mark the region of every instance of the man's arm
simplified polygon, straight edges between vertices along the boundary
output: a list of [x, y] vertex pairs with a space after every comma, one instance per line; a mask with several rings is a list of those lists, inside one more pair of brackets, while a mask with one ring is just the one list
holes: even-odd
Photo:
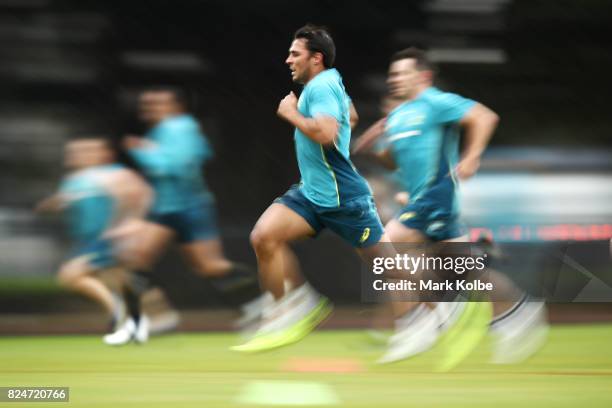
[[384, 134], [385, 130], [386, 117], [379, 120], [367, 129], [360, 137], [356, 139], [351, 152], [353, 154], [357, 154], [362, 153], [372, 148], [377, 140]]
[[120, 213], [120, 218], [144, 218], [146, 215], [153, 201], [154, 194], [152, 189], [141, 176], [134, 171], [129, 169], [121, 169], [114, 172], [104, 179], [104, 185], [109, 194], [113, 197], [118, 206], [117, 206]]
[[338, 130], [338, 122], [333, 116], [321, 115], [311, 118], [307, 118], [300, 113], [297, 108], [297, 98], [292, 91], [280, 103], [277, 111], [277, 115], [297, 128], [308, 137], [315, 142], [325, 145], [332, 144], [335, 140]]
[[398, 168], [393, 157], [391, 153], [391, 149], [388, 148], [386, 149], [376, 153], [374, 153], [374, 156], [381, 165], [386, 168], [390, 170], [394, 170]]
[[49, 212], [58, 212], [62, 210], [65, 206], [65, 201], [60, 193], [56, 193], [44, 199], [37, 203], [35, 207], [35, 211], [40, 213]]
[[459, 122], [465, 130], [464, 137], [465, 139], [463, 151], [459, 162], [455, 169], [456, 175], [461, 179], [466, 179], [475, 174], [480, 165], [480, 158], [496, 128], [499, 121], [499, 116], [494, 112], [482, 104], [475, 104]]
[[349, 109], [350, 115], [349, 124], [350, 122], [350, 129], [354, 129], [357, 124], [359, 120], [359, 116], [354, 105], [352, 101], [351, 101]]
[[199, 161], [203, 161], [201, 143], [200, 135], [196, 133], [196, 130], [189, 127], [170, 125], [165, 128], [156, 142], [150, 140], [145, 138], [138, 138], [129, 136], [124, 139], [124, 145], [130, 155], [148, 174], [161, 175], [169, 175], [181, 173], [186, 166], [194, 164]]

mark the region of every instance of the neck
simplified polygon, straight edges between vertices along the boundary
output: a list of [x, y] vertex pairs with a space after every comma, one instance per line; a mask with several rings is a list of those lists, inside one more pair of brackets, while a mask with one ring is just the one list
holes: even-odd
[[416, 87], [414, 93], [407, 99], [412, 100], [417, 99], [420, 94], [431, 86], [430, 82], [425, 84], [423, 84]]
[[304, 85], [305, 85], [317, 76], [317, 75], [326, 70], [326, 68], [322, 67], [320, 68], [318, 68], [314, 69], [309, 77], [305, 82]]

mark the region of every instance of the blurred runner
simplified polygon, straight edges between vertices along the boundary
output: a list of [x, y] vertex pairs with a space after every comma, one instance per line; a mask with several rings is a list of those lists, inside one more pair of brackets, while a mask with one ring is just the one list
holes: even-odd
[[[386, 147], [375, 154], [388, 169], [399, 168], [403, 190], [408, 193], [409, 201], [385, 227], [391, 241], [395, 243], [468, 242], [466, 231], [459, 218], [458, 180], [470, 178], [478, 170], [481, 157], [497, 125], [498, 119], [496, 114], [483, 105], [455, 94], [443, 92], [433, 86], [434, 67], [422, 49], [410, 48], [397, 53], [392, 57], [388, 77], [390, 95], [404, 100], [388, 116], [377, 123], [375, 129], [356, 145], [355, 152], [373, 147], [383, 125]], [[396, 321], [396, 333], [391, 337], [389, 350], [380, 362], [391, 362], [415, 355], [432, 347], [460, 309], [474, 306], [461, 303], [439, 303], [435, 308], [425, 304], [403, 303], [395, 306], [404, 310], [404, 316]], [[492, 326], [494, 332], [502, 333], [502, 337], [513, 337], [516, 345], [517, 329], [497, 330], [514, 319], [533, 320], [533, 328], [542, 321], [543, 305], [539, 302], [527, 302], [527, 298], [507, 279], [496, 275], [498, 290], [503, 285], [507, 298], [520, 299], [516, 304], [502, 305], [503, 314], [499, 313]], [[456, 343], [449, 359], [449, 365], [472, 350]], [[509, 343], [495, 353], [509, 355], [511, 344], [504, 340], [496, 344]], [[459, 156], [460, 128], [464, 130], [464, 146]], [[527, 324], [521, 333], [527, 335], [534, 332]]]
[[204, 181], [203, 166], [214, 154], [197, 121], [188, 113], [185, 99], [180, 89], [168, 87], [148, 89], [141, 93], [139, 100], [139, 118], [150, 128], [144, 137], [128, 136], [124, 138], [123, 145], [150, 181], [155, 191], [155, 200], [147, 219], [148, 223], [141, 233], [136, 260], [141, 277], [146, 278], [147, 273], [172, 241], [178, 241], [182, 253], [196, 272], [209, 279], [212, 285], [230, 301], [245, 290], [257, 290], [256, 274], [246, 266], [229, 260], [225, 257], [219, 234], [214, 198]]
[[[133, 327], [132, 333], [135, 340], [143, 342], [149, 337], [146, 319], [140, 319], [141, 314], [129, 281], [120, 282], [123, 289], [129, 316], [125, 316], [123, 299], [114, 293], [97, 277], [96, 273], [112, 270], [125, 278], [125, 273], [120, 273], [129, 262], [122, 255], [129, 254], [134, 245], [134, 236], [125, 235], [126, 231], [138, 229], [153, 197], [151, 190], [141, 177], [131, 170], [115, 162], [115, 155], [107, 140], [97, 137], [79, 139], [67, 143], [65, 150], [65, 165], [69, 172], [65, 177], [57, 193], [41, 202], [37, 207], [37, 211], [64, 211], [75, 246], [68, 260], [59, 268], [58, 281], [64, 286], [94, 300], [106, 310], [111, 320], [111, 328], [115, 329], [128, 320]], [[113, 344], [114, 335], [106, 335], [105, 342]]]

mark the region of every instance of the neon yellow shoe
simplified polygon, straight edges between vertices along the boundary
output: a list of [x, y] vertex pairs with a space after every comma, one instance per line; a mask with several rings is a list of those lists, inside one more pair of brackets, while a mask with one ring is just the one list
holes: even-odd
[[244, 344], [231, 347], [231, 350], [240, 352], [253, 353], [266, 351], [292, 344], [301, 340], [311, 332], [323, 321], [328, 317], [333, 308], [330, 302], [325, 298], [320, 300], [316, 307], [300, 320], [287, 328], [278, 331], [257, 335], [252, 339]]
[[441, 358], [434, 368], [436, 372], [443, 372], [450, 371], [465, 359], [476, 348], [487, 333], [492, 316], [492, 306], [490, 302], [486, 301], [471, 301], [466, 303], [465, 309], [457, 321], [441, 338], [436, 348], [441, 351]]

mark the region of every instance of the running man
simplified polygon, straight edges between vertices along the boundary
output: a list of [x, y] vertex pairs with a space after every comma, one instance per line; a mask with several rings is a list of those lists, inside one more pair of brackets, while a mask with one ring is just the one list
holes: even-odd
[[245, 266], [232, 262], [225, 257], [216, 223], [216, 212], [213, 194], [209, 190], [203, 178], [202, 167], [214, 154], [198, 123], [186, 110], [186, 100], [181, 90], [168, 87], [150, 89], [140, 94], [139, 105], [140, 119], [150, 128], [145, 137], [127, 136], [122, 143], [130, 155], [142, 169], [155, 190], [155, 200], [138, 250], [140, 272], [148, 271], [171, 241], [176, 239], [180, 245], [182, 253], [196, 272], [208, 278], [213, 286], [225, 295], [231, 295], [236, 291], [258, 284], [255, 275]]
[[[389, 239], [395, 243], [417, 243], [449, 241], [468, 242], [467, 234], [459, 219], [458, 180], [466, 179], [475, 174], [479, 167], [481, 156], [497, 126], [499, 117], [486, 106], [455, 94], [443, 92], [433, 86], [434, 68], [422, 49], [408, 48], [393, 55], [388, 74], [388, 84], [391, 97], [402, 98], [404, 102], [391, 111], [384, 122], [386, 141], [389, 147], [376, 154], [388, 168], [399, 168], [403, 187], [409, 196], [409, 202], [385, 227]], [[406, 358], [426, 350], [436, 342], [450, 313], [458, 307], [472, 307], [459, 304], [439, 304], [434, 310], [425, 305], [404, 303], [405, 316], [396, 321], [396, 333], [390, 340], [389, 349], [381, 362], [390, 362]], [[461, 128], [464, 132], [464, 146], [460, 156], [459, 143]], [[521, 317], [535, 313], [536, 308], [524, 309], [525, 313]], [[456, 360], [468, 351], [464, 349], [456, 352]], [[516, 288], [504, 281], [509, 291], [516, 292]], [[515, 298], [524, 297], [514, 294]]]
[[[143, 317], [137, 333], [136, 327], [140, 314], [139, 305], [132, 303], [132, 289], [126, 281], [123, 285], [129, 316], [124, 316], [124, 302], [109, 289], [95, 274], [104, 270], [124, 269], [126, 264], [120, 255], [129, 251], [130, 242], [123, 232], [133, 229], [145, 215], [152, 200], [152, 191], [139, 175], [115, 162], [114, 151], [105, 139], [96, 137], [78, 139], [67, 143], [65, 150], [65, 166], [70, 171], [65, 177], [57, 193], [41, 202], [37, 207], [38, 211], [64, 211], [75, 246], [69, 259], [59, 268], [58, 279], [61, 285], [92, 299], [103, 307], [111, 318], [111, 328], [115, 329], [127, 320], [132, 327], [132, 334], [138, 342], [145, 342], [148, 337], [147, 323]], [[113, 344], [114, 336], [110, 334], [103, 339], [109, 344]]]

